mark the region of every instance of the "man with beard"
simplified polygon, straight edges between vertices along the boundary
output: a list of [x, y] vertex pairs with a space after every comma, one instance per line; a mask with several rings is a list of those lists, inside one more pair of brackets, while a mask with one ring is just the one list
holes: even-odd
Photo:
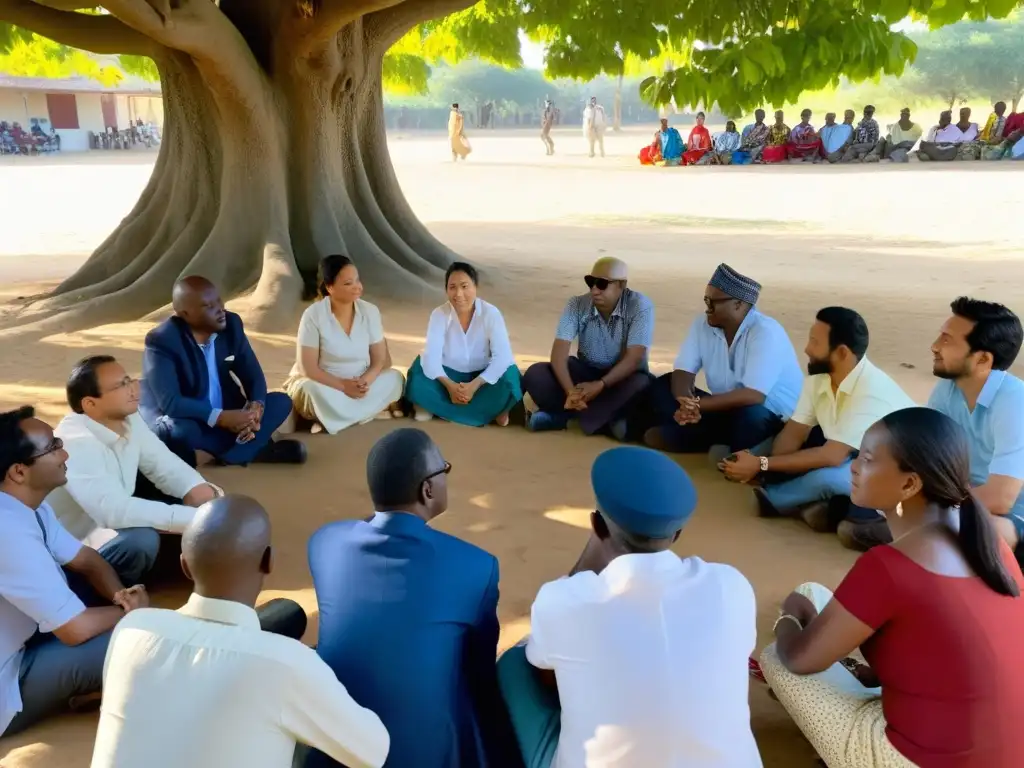
[[898, 384], [866, 358], [869, 336], [865, 321], [856, 311], [841, 307], [827, 307], [818, 312], [805, 351], [808, 357], [808, 374], [793, 416], [774, 441], [769, 455], [757, 457], [748, 451], [739, 452], [720, 463], [719, 468], [729, 480], [753, 485], [761, 517], [800, 516], [811, 528], [823, 532], [838, 530], [840, 541], [849, 548], [862, 549], [892, 540], [883, 517], [878, 511], [860, 508], [850, 504], [851, 465], [866, 430], [888, 413], [915, 405]]
[[941, 379], [930, 396], [928, 405], [950, 417], [964, 428], [970, 444], [971, 480], [975, 496], [993, 516], [997, 529], [1005, 541], [1016, 550], [1024, 536], [1024, 382], [1007, 371], [1020, 351], [1024, 334], [1019, 318], [1005, 306], [961, 296], [951, 303], [952, 315], [943, 325], [931, 348], [934, 358], [933, 373]]
[[[797, 355], [783, 326], [755, 308], [762, 286], [723, 263], [715, 271], [704, 292], [705, 311], [694, 320], [676, 359], [674, 371], [659, 378], [647, 391], [655, 425], [644, 433], [644, 442], [651, 447], [673, 452], [704, 452], [716, 445], [728, 446], [729, 451], [751, 449], [778, 434], [796, 406], [803, 378]], [[709, 391], [695, 388], [696, 375], [703, 370]]]

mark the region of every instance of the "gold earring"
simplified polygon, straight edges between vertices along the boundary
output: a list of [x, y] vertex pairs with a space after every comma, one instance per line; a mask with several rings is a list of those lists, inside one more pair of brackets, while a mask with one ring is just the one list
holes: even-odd
[[902, 504], [900, 501], [897, 506], [896, 511], [897, 516], [902, 517], [903, 515], [903, 511]]

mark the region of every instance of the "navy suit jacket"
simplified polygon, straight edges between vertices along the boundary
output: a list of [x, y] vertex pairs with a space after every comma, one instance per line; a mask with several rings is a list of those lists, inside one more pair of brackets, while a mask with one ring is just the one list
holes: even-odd
[[[178, 419], [191, 419], [206, 424], [212, 411], [209, 396], [209, 375], [205, 359], [186, 323], [175, 315], [147, 333], [143, 355], [143, 378], [140, 395], [140, 412], [150, 426], [162, 416]], [[267, 395], [266, 379], [245, 334], [242, 321], [236, 313], [226, 312], [226, 328], [217, 334], [214, 345], [225, 411], [243, 408], [247, 400], [265, 402]], [[244, 394], [229, 374], [234, 373], [244, 388]]]
[[[328, 524], [316, 532], [309, 542], [309, 561], [320, 612], [318, 652], [359, 704], [377, 713], [390, 733], [391, 745], [386, 768], [468, 768], [522, 765], [496, 681], [498, 560], [472, 544], [428, 527], [422, 519], [406, 513], [378, 513], [369, 521], [345, 521]], [[307, 768], [337, 765], [319, 752], [307, 758]]]

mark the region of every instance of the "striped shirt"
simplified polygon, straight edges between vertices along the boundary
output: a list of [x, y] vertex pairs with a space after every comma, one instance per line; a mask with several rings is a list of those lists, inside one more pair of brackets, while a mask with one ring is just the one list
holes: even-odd
[[[599, 369], [609, 369], [619, 362], [628, 347], [643, 346], [647, 351], [651, 348], [654, 325], [654, 308], [652, 302], [642, 294], [627, 288], [623, 292], [617, 305], [606, 321], [594, 306], [589, 293], [573, 297], [567, 304], [559, 321], [556, 333], [557, 339], [571, 342], [578, 339], [577, 355], [581, 362]], [[645, 352], [643, 367], [647, 365], [647, 353]]]

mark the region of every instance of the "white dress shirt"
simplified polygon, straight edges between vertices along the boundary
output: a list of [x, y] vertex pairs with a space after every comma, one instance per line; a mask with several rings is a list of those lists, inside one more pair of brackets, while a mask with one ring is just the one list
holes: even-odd
[[464, 332], [456, 312], [450, 301], [432, 311], [429, 319], [425, 348], [421, 358], [421, 365], [425, 375], [432, 380], [445, 376], [443, 366], [462, 373], [476, 373], [482, 371], [479, 377], [489, 384], [495, 384], [514, 362], [507, 329], [501, 313], [495, 306], [478, 298], [475, 302], [474, 312], [468, 329]]
[[791, 340], [783, 327], [775, 320], [752, 307], [738, 329], [730, 346], [727, 342], [724, 331], [709, 325], [703, 313], [694, 320], [677, 356], [674, 369], [694, 374], [703, 370], [711, 395], [723, 394], [741, 388], [750, 388], [765, 395], [764, 406], [773, 413], [787, 420], [793, 412], [800, 394], [803, 382], [803, 373]]
[[150, 429], [138, 413], [128, 416], [124, 435], [120, 435], [83, 414], [72, 413], [65, 417], [53, 432], [63, 440], [68, 456], [66, 486], [54, 490], [47, 499], [63, 525], [78, 539], [92, 546], [98, 546], [111, 537], [109, 529], [148, 527], [167, 532], [181, 533], [194, 517], [195, 509], [181, 504], [168, 504], [134, 497], [137, 475], [141, 471], [159, 490], [175, 498], [182, 498], [206, 480], [173, 453]]
[[617, 557], [601, 574], [586, 572], [543, 585], [532, 608], [532, 629], [525, 653], [532, 666], [555, 671], [561, 707], [561, 732], [552, 768], [757, 768], [763, 765], [750, 727], [748, 659], [756, 644], [756, 606], [753, 590], [743, 574], [728, 565], [707, 563], [696, 557], [681, 559], [669, 551], [656, 554], [636, 554]]
[[151, 608], [134, 610], [118, 623], [110, 642], [104, 666], [102, 706], [91, 768], [291, 768], [296, 742], [309, 745], [350, 768], [380, 768], [390, 747], [389, 734], [377, 715], [355, 703], [329, 667], [312, 650], [296, 640], [261, 631], [256, 611], [240, 603], [193, 596], [179, 611]]

